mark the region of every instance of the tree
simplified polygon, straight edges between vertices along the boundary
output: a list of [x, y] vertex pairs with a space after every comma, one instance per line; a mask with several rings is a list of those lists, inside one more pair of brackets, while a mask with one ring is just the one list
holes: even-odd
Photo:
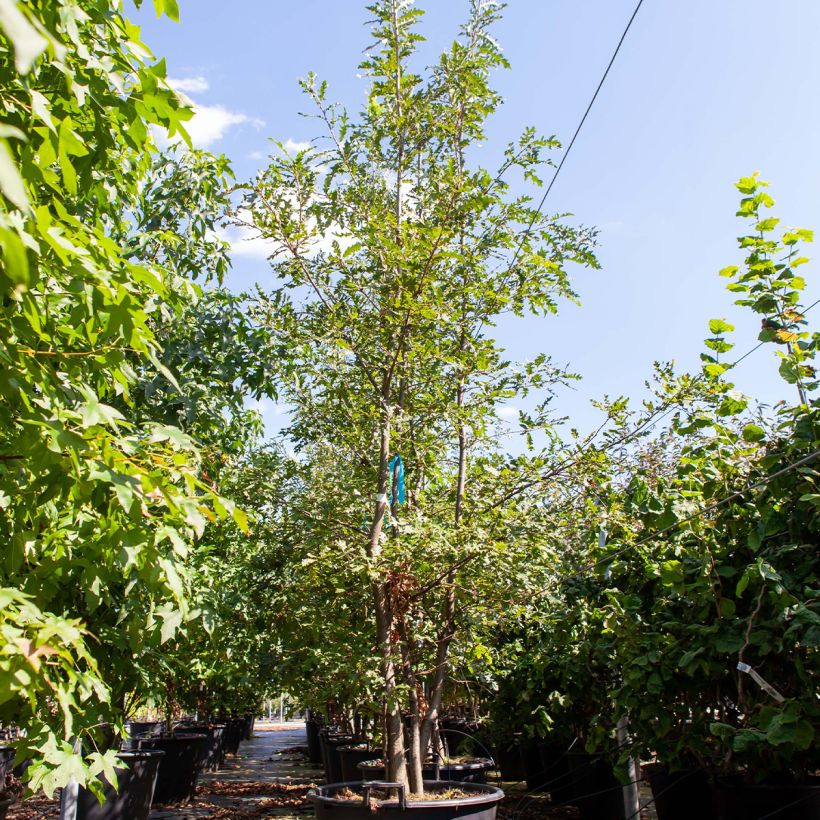
[[[471, 150], [484, 139], [484, 123], [502, 101], [489, 84], [490, 72], [507, 64], [489, 30], [499, 15], [497, 4], [475, 0], [460, 36], [423, 78], [412, 69], [420, 11], [402, 0], [381, 0], [371, 5], [373, 42], [361, 67], [370, 82], [369, 98], [357, 121], [327, 99], [327, 86], [311, 75], [303, 84], [325, 130], [326, 144], [274, 159], [252, 184], [245, 203], [250, 223], [272, 243], [272, 265], [281, 285], [259, 301], [257, 314], [281, 356], [282, 398], [294, 407], [290, 434], [298, 454], [313, 472], [309, 486], [287, 501], [301, 525], [308, 561], [331, 561], [368, 593], [386, 717], [388, 775], [421, 792], [421, 764], [439, 711], [456, 627], [486, 605], [485, 594], [503, 598], [521, 555], [531, 549], [525, 517], [536, 509], [482, 504], [482, 499], [513, 480], [517, 464], [505, 462], [495, 446], [499, 406], [508, 397], [554, 386], [567, 378], [542, 355], [514, 369], [487, 332], [503, 314], [552, 313], [561, 298], [573, 299], [567, 264], [593, 265], [594, 232], [570, 226], [560, 215], [543, 215], [526, 195], [510, 195], [513, 173], [533, 184], [557, 140], [540, 138], [530, 129], [508, 147], [496, 172], [471, 166]], [[411, 708], [410, 769], [406, 772], [401, 712], [402, 700]], [[548, 424], [547, 401], [526, 422], [533, 427]]]
[[[0, 340], [0, 527], [6, 536], [0, 580], [9, 608], [3, 613], [3, 634], [14, 636], [0, 666], [0, 685], [9, 696], [0, 704], [0, 719], [20, 723], [28, 732], [18, 746], [18, 756], [36, 758], [28, 772], [30, 788], [51, 791], [74, 775], [83, 783], [103, 769], [110, 774], [115, 752], [91, 755], [89, 768], [74, 751], [74, 738], [93, 743], [97, 724], [121, 714], [121, 704], [111, 703], [110, 686], [118, 671], [101, 674], [99, 660], [125, 656], [144, 642], [169, 640], [190, 615], [186, 594], [186, 559], [209, 519], [234, 510], [202, 475], [198, 447], [178, 427], [131, 415], [142, 368], [151, 369], [173, 385], [176, 379], [163, 362], [154, 319], [161, 310], [181, 311], [192, 292], [165, 258], [156, 256], [140, 239], [156, 240], [134, 221], [156, 149], [149, 129], [155, 125], [185, 136], [182, 124], [192, 113], [166, 83], [164, 63], [153, 61], [117, 3], [35, 0], [26, 4], [4, 3], [0, 9], [0, 80], [5, 94], [0, 140]], [[165, 236], [166, 245], [179, 248], [185, 238]], [[157, 2], [157, 8], [175, 14], [176, 4]]]

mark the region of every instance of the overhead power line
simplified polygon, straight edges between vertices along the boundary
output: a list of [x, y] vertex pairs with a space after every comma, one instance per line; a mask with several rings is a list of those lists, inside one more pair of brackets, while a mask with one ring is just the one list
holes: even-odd
[[517, 260], [524, 242], [529, 235], [566, 161], [605, 82], [632, 25], [644, 1], [639, 0], [632, 13], [621, 35], [616, 47], [588, 105], [564, 153], [534, 214], [517, 247], [508, 269], [512, 270]]

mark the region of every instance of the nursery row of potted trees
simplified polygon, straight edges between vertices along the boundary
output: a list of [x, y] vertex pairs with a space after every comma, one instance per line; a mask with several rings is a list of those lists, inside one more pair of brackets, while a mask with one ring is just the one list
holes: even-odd
[[[491, 708], [495, 733], [524, 732], [531, 784], [559, 783], [576, 750], [594, 753], [607, 764], [599, 790], [616, 794], [620, 782], [629, 781], [629, 760], [643, 760], [661, 820], [691, 817], [730, 818], [806, 818], [820, 812], [818, 761], [820, 642], [818, 525], [819, 425], [813, 358], [818, 338], [807, 331], [799, 296], [804, 284], [794, 269], [802, 262], [797, 244], [812, 237], [806, 231], [775, 232], [777, 221], [764, 213], [773, 202], [756, 176], [739, 181], [741, 216], [751, 219], [753, 231], [739, 240], [748, 255], [743, 266], [725, 269], [731, 291], [762, 318], [761, 343], [776, 345], [782, 375], [793, 388], [794, 404], [783, 403], [772, 416], [749, 417], [746, 399], [726, 380], [729, 325], [713, 320], [699, 385], [683, 378], [666, 380], [665, 394], [707, 388], [692, 405], [677, 411], [670, 432], [641, 446], [620, 477], [610, 462], [600, 462], [592, 494], [597, 525], [586, 532], [586, 547], [572, 551], [527, 617], [507, 622], [496, 647], [506, 672]], [[589, 817], [624, 816], [616, 807], [590, 809]]]

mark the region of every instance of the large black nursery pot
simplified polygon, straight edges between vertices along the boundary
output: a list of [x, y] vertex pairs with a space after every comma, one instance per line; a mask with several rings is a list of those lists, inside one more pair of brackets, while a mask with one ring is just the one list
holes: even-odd
[[496, 767], [495, 762], [489, 758], [471, 758], [456, 762], [451, 761], [440, 765], [438, 779], [448, 781], [464, 783], [487, 783], [487, 772]]
[[[439, 792], [457, 789], [466, 793], [465, 797], [440, 800], [408, 800], [403, 785], [381, 781], [361, 783], [335, 784], [319, 787], [308, 793], [308, 800], [313, 804], [317, 820], [372, 820], [373, 815], [391, 820], [488, 820], [495, 820], [497, 807], [505, 794], [499, 789], [485, 784], [461, 783], [446, 781], [424, 781], [425, 792]], [[362, 799], [341, 799], [336, 795], [345, 790], [362, 795]]]
[[196, 734], [204, 734], [207, 738], [201, 748], [200, 769], [207, 771], [216, 771], [224, 765], [224, 752], [223, 743], [225, 724], [187, 724], [181, 724], [175, 728], [175, 733]]
[[225, 729], [223, 733], [223, 750], [225, 754], [230, 754], [234, 755], [238, 754], [240, 743], [245, 738], [246, 730], [246, 718], [232, 718], [225, 721]]
[[165, 726], [164, 722], [160, 721], [131, 721], [127, 723], [127, 731], [129, 736], [133, 738], [152, 736], [159, 736], [163, 734]]
[[153, 803], [167, 804], [187, 803], [194, 799], [204, 746], [208, 738], [205, 734], [177, 733], [171, 736], [159, 738], [139, 738], [134, 741], [138, 749], [151, 749], [165, 752], [159, 767], [154, 794]]
[[117, 770], [118, 790], [103, 778], [105, 801], [101, 804], [91, 792], [83, 788], [79, 789], [76, 820], [148, 820], [152, 800], [159, 767], [164, 753], [158, 750], [136, 750], [132, 751], [122, 751], [118, 755], [127, 768]]
[[729, 782], [718, 782], [713, 787], [713, 804], [716, 820], [760, 820], [771, 817], [775, 820], [817, 820], [820, 816], [820, 778], [815, 778], [804, 784], [752, 785]]
[[15, 748], [6, 746], [0, 746], [0, 820], [4, 820], [9, 809], [17, 801], [14, 796], [4, 797], [2, 796], [5, 786], [6, 775], [12, 772], [13, 763], [15, 756]]
[[624, 805], [622, 784], [616, 778], [611, 764], [601, 756], [572, 750], [567, 755], [574, 793], [572, 803], [577, 806], [584, 820], [626, 820], [626, 813]]
[[703, 770], [693, 769], [670, 771], [668, 767], [660, 763], [651, 763], [642, 765], [642, 776], [649, 782], [653, 797], [653, 801], [659, 820], [690, 820], [694, 818], [701, 820], [717, 820], [712, 806], [712, 791], [706, 774]]
[[[436, 773], [436, 764], [432, 762], [425, 762], [422, 766], [422, 776], [425, 781], [447, 781], [457, 783], [486, 783], [486, 773], [495, 766], [494, 761], [488, 758], [476, 758], [464, 763], [441, 763]], [[378, 781], [385, 779], [386, 771], [383, 762], [378, 760], [367, 760], [355, 764], [358, 771], [358, 776], [354, 778], [345, 778], [345, 781], [358, 779]]]
[[538, 744], [538, 750], [542, 766], [543, 790], [549, 792], [552, 802], [556, 804], [565, 804], [574, 802], [575, 794], [569, 760], [569, 749], [571, 744], [567, 741], [552, 740], [548, 738], [543, 742]]
[[518, 782], [524, 780], [524, 774], [520, 751], [517, 744], [511, 744], [507, 743], [498, 746], [493, 749], [493, 754], [499, 768], [502, 780]]
[[[360, 775], [356, 780], [373, 781], [384, 781], [386, 776], [386, 769], [383, 761], [374, 759], [361, 762], [356, 765]], [[422, 769], [422, 773], [424, 781], [435, 780], [435, 764], [428, 762], [423, 764]]]
[[322, 746], [320, 738], [320, 734], [321, 724], [316, 720], [312, 718], [308, 718], [305, 722], [308, 757], [311, 763], [320, 765], [323, 763]]
[[16, 752], [14, 747], [6, 746], [0, 746], [0, 791], [2, 791], [5, 778], [7, 773], [11, 771]]
[[363, 779], [361, 770], [357, 767], [359, 763], [370, 761], [381, 756], [382, 748], [374, 748], [368, 743], [337, 746], [337, 753], [339, 757], [341, 774], [340, 778], [341, 782], [357, 781]]
[[539, 743], [531, 740], [520, 740], [518, 748], [521, 768], [528, 792], [547, 792], [548, 776], [544, 769]]
[[320, 737], [322, 746], [323, 764], [327, 784], [342, 782], [341, 761], [338, 752], [338, 747], [353, 744], [355, 739], [350, 735], [340, 735], [332, 734], [325, 730], [320, 733]]

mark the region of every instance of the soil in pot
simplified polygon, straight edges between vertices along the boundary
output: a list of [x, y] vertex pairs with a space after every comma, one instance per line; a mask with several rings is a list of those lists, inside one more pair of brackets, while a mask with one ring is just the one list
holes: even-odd
[[667, 766], [659, 763], [650, 763], [642, 766], [642, 776], [650, 785], [658, 820], [690, 820], [696, 816], [699, 820], [717, 820], [712, 807], [711, 789], [705, 772], [701, 770], [689, 769], [670, 772]]
[[572, 750], [567, 755], [574, 793], [572, 803], [577, 806], [584, 820], [625, 820], [625, 813], [622, 785], [615, 776], [611, 764], [602, 757]]
[[117, 790], [103, 778], [105, 801], [101, 804], [91, 792], [83, 788], [79, 790], [76, 820], [148, 820], [152, 800], [159, 767], [164, 752], [157, 750], [121, 751], [119, 756], [126, 767], [117, 771], [118, 786]]
[[820, 817], [820, 778], [805, 784], [760, 785], [750, 785], [724, 782], [715, 784], [712, 789], [713, 803], [716, 820], [759, 820], [770, 817], [780, 820], [815, 820]]
[[138, 749], [153, 749], [165, 752], [159, 767], [154, 794], [153, 803], [172, 804], [189, 802], [194, 799], [204, 745], [209, 738], [204, 734], [190, 734], [178, 733], [170, 737], [160, 738], [148, 738], [136, 740]]
[[482, 784], [441, 781], [424, 781], [425, 796], [419, 799], [408, 797], [394, 788], [389, 788], [389, 799], [383, 799], [384, 782], [374, 784], [375, 793], [365, 795], [366, 783], [361, 785], [341, 784], [320, 787], [308, 794], [308, 800], [313, 804], [317, 820], [371, 820], [373, 814], [393, 820], [486, 820], [495, 820], [497, 806], [505, 795], [500, 789]]

